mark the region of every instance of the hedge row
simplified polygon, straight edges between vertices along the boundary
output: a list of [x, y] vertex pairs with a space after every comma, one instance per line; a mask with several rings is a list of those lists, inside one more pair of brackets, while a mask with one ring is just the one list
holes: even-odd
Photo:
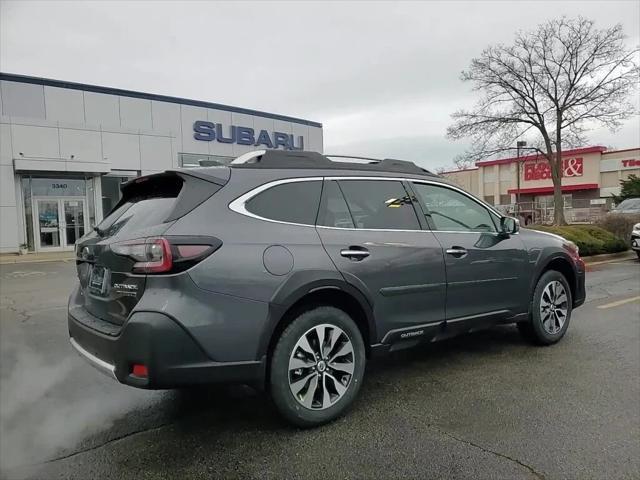
[[570, 225], [568, 226], [531, 226], [527, 228], [551, 233], [559, 235], [575, 243], [579, 248], [581, 256], [586, 256], [607, 253], [625, 252], [628, 248], [627, 242], [604, 229], [593, 225]]
[[596, 225], [612, 233], [616, 236], [625, 240], [629, 241], [634, 224], [640, 223], [640, 214], [635, 215], [625, 214], [618, 214], [610, 213], [596, 222]]

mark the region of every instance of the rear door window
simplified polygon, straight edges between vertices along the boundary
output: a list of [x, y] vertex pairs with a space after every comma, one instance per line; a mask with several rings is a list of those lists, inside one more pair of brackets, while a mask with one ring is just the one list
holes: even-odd
[[356, 227], [362, 229], [420, 230], [420, 226], [410, 197], [400, 181], [382, 180], [340, 180], [339, 184], [346, 201]]
[[336, 180], [327, 180], [324, 183], [320, 208], [318, 216], [317, 225], [338, 228], [355, 228], [351, 215], [346, 202], [338, 184]]
[[310, 225], [314, 225], [318, 211], [322, 186], [322, 182], [318, 180], [312, 181], [298, 181], [285, 183], [271, 187], [248, 200], [245, 205], [246, 210], [253, 214], [266, 219], [291, 223]]

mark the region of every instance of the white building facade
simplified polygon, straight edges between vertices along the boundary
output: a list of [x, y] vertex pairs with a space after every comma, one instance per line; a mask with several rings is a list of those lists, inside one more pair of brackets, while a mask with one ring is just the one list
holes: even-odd
[[174, 168], [223, 164], [248, 151], [262, 149], [306, 150], [323, 152], [322, 124], [307, 120], [206, 102], [39, 78], [0, 73], [0, 253], [16, 252], [23, 243], [32, 251], [70, 250], [78, 238], [100, 221], [120, 198], [119, 185], [131, 178]]

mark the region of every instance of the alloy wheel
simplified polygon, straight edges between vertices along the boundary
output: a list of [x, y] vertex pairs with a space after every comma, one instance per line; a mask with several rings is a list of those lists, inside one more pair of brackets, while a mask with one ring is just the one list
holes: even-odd
[[548, 333], [552, 335], [558, 334], [562, 329], [566, 321], [569, 307], [568, 302], [568, 296], [564, 285], [558, 281], [553, 281], [546, 285], [543, 290], [540, 302], [540, 316], [544, 330]]
[[355, 359], [352, 341], [344, 331], [335, 325], [327, 324], [321, 324], [310, 329], [302, 335], [294, 347], [290, 357], [288, 372], [289, 386], [293, 395], [300, 404], [307, 408], [315, 410], [323, 410], [332, 406], [342, 398], [348, 389], [353, 376], [355, 365]]

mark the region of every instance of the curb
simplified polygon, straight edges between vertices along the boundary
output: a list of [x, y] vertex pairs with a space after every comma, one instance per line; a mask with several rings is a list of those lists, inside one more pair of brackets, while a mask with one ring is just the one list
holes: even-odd
[[627, 260], [636, 258], [636, 253], [631, 250], [629, 251], [611, 254], [607, 254], [595, 255], [587, 257], [582, 257], [586, 265], [592, 265], [603, 264], [612, 262], [620, 260]]
[[26, 263], [36, 263], [59, 262], [66, 262], [75, 260], [74, 256], [65, 257], [47, 258], [20, 258], [20, 256], [16, 256], [16, 258], [8, 257], [10, 258], [0, 258], [0, 265], [16, 265]]

